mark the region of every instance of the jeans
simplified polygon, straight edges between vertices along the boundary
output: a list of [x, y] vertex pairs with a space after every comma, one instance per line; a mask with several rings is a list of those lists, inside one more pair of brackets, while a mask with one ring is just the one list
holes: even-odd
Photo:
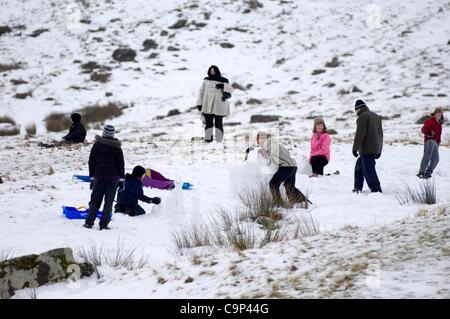
[[420, 172], [425, 174], [426, 175], [431, 176], [439, 161], [439, 154], [438, 147], [439, 147], [438, 143], [434, 140], [428, 140], [424, 145], [424, 152], [422, 160], [420, 166]]
[[363, 190], [364, 179], [365, 179], [372, 193], [373, 192], [382, 192], [379, 179], [378, 178], [375, 167], [376, 163], [374, 154], [370, 154], [366, 155], [361, 155], [357, 160], [355, 165], [354, 180], [354, 188], [358, 190]]
[[281, 195], [279, 188], [283, 181], [286, 190], [286, 194], [290, 203], [292, 204], [305, 202], [307, 200], [303, 193], [295, 187], [297, 167], [279, 167], [279, 168], [272, 178], [269, 183], [270, 189], [274, 200], [277, 204], [281, 205], [283, 201]]

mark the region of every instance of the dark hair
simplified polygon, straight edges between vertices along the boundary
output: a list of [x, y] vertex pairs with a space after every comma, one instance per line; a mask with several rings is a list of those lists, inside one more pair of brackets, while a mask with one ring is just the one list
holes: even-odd
[[214, 77], [221, 77], [221, 73], [219, 69], [216, 65], [211, 65], [208, 69], [207, 73], [208, 77], [209, 77], [214, 76], [212, 75], [210, 74], [210, 70], [213, 69], [214, 69], [214, 73], [215, 71]]
[[71, 115], [71, 119], [74, 123], [78, 123], [81, 122], [81, 115], [78, 113], [72, 113]]
[[145, 168], [141, 166], [138, 165], [133, 168], [132, 175], [137, 178], [141, 178], [146, 172]]

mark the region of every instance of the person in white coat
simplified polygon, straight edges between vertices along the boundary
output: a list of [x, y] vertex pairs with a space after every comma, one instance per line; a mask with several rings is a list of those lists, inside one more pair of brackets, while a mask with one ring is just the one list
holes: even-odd
[[205, 142], [212, 142], [213, 138], [213, 126], [215, 129], [215, 138], [217, 142], [221, 142], [223, 138], [223, 117], [230, 115], [230, 110], [228, 100], [231, 96], [233, 89], [226, 78], [222, 77], [219, 68], [212, 64], [207, 71], [208, 77], [204, 78], [197, 101], [197, 107], [202, 113], [205, 119]]

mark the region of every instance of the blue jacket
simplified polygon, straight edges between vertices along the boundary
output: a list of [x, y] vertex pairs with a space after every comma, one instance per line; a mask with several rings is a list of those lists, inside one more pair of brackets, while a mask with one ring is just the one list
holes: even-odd
[[152, 202], [151, 198], [144, 195], [142, 182], [134, 176], [130, 174], [126, 174], [124, 184], [123, 190], [119, 191], [118, 198], [118, 203], [131, 208], [138, 204], [138, 200], [148, 203]]

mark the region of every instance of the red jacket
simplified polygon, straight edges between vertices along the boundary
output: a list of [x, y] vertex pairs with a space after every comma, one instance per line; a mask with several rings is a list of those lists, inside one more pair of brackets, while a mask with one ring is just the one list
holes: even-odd
[[424, 140], [425, 142], [432, 139], [437, 140], [435, 141], [439, 144], [441, 142], [442, 124], [435, 119], [434, 117], [430, 117], [425, 121], [421, 131], [425, 136], [424, 135]]

